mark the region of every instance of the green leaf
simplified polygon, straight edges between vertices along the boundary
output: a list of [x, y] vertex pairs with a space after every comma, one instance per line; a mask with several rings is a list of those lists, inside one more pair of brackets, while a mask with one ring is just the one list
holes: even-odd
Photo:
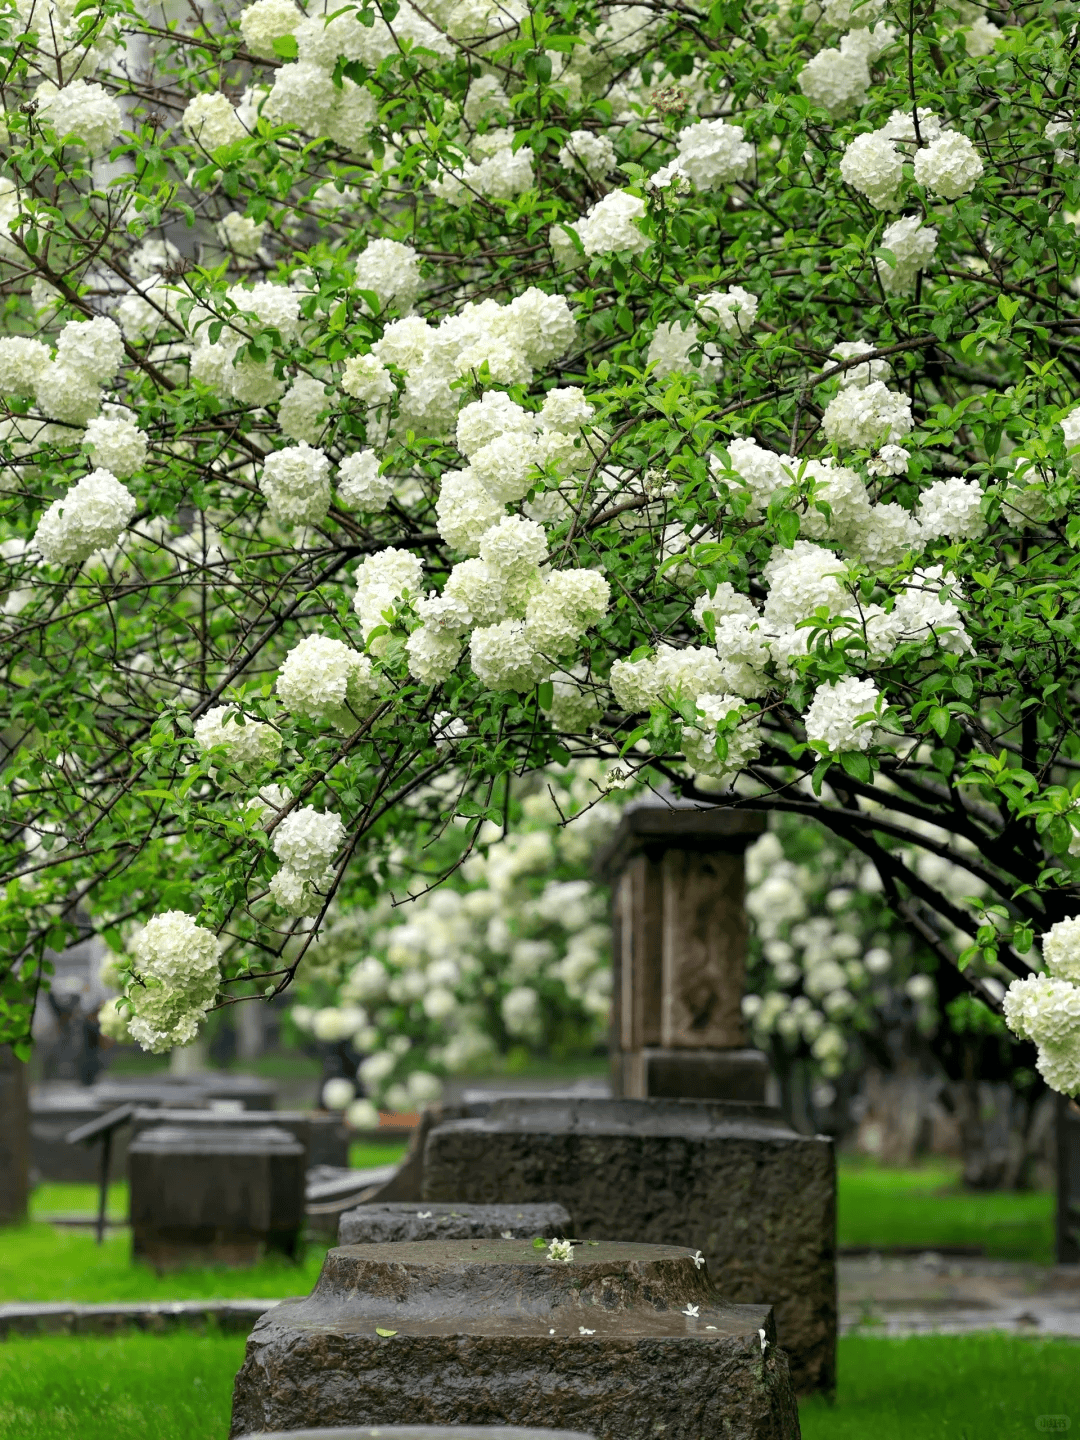
[[542, 1249], [546, 1248], [548, 1241], [542, 1237], [536, 1236], [532, 1242], [533, 1249]]
[[950, 711], [944, 707], [936, 706], [930, 710], [928, 717], [928, 723], [940, 738], [944, 739], [952, 722], [952, 717]]
[[376, 1327], [376, 1334], [380, 1337], [389, 1338], [397, 1335], [399, 1331], [378, 1327]]
[[800, 517], [796, 512], [788, 510], [781, 513], [777, 521], [777, 528], [782, 546], [787, 549], [792, 549], [799, 534], [800, 526]]
[[872, 771], [869, 759], [862, 751], [848, 751], [841, 754], [840, 759], [843, 770], [854, 779], [863, 783], [869, 783], [872, 777]]
[[553, 683], [549, 680], [539, 685], [537, 693], [538, 700], [538, 704], [541, 710], [549, 710], [553, 703], [554, 690]]
[[820, 797], [823, 779], [832, 763], [832, 757], [826, 756], [821, 759], [815, 766], [812, 776], [812, 788], [815, 795]]

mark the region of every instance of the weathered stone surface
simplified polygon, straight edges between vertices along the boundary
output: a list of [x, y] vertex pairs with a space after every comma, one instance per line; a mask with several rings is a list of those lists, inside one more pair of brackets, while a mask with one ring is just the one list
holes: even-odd
[[486, 1117], [447, 1122], [431, 1131], [424, 1154], [424, 1199], [498, 1204], [555, 1199], [569, 1210], [577, 1238], [608, 1238], [700, 1247], [724, 1297], [742, 1303], [772, 1304], [780, 1343], [788, 1355], [798, 1391], [834, 1388], [837, 1310], [835, 1260], [835, 1167], [832, 1143], [825, 1137], [802, 1137], [769, 1107], [693, 1100], [513, 1100], [496, 1101]]
[[253, 1264], [267, 1248], [294, 1255], [302, 1231], [304, 1212], [305, 1154], [303, 1145], [284, 1129], [271, 1125], [233, 1130], [164, 1124], [142, 1132], [128, 1149], [133, 1254], [162, 1269], [200, 1263]]
[[345, 1245], [450, 1239], [564, 1237], [571, 1235], [571, 1218], [563, 1206], [555, 1204], [501, 1205], [468, 1205], [445, 1202], [387, 1202], [362, 1205], [343, 1214], [339, 1223], [338, 1244]]
[[720, 1435], [726, 1440], [797, 1440], [798, 1422], [785, 1356], [776, 1347], [771, 1311], [765, 1306], [731, 1306], [718, 1297], [705, 1267], [686, 1248], [601, 1242], [576, 1246], [571, 1263], [553, 1261], [529, 1242], [502, 1239], [351, 1246], [330, 1250], [312, 1296], [284, 1303], [262, 1317], [251, 1336], [234, 1391], [232, 1435], [309, 1425], [412, 1424], [517, 1425], [585, 1429], [606, 1440], [688, 1440]]
[[246, 1436], [242, 1440], [594, 1440], [594, 1438], [579, 1432], [504, 1426], [463, 1425], [459, 1426], [391, 1426], [306, 1429]]

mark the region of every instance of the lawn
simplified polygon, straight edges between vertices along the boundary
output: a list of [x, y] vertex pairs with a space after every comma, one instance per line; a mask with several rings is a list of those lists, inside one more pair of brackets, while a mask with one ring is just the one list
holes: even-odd
[[980, 1193], [961, 1190], [959, 1163], [939, 1160], [908, 1169], [883, 1168], [873, 1162], [841, 1156], [838, 1169], [838, 1242], [840, 1246], [917, 1246], [929, 1249], [954, 1246], [981, 1246], [989, 1258], [1054, 1262], [1054, 1197], [1050, 1191]]
[[[835, 1405], [814, 1397], [799, 1407], [806, 1440], [963, 1440], [1030, 1440], [1040, 1416], [1067, 1415], [1080, 1422], [1080, 1345], [1066, 1341], [1045, 1341], [999, 1335], [920, 1337], [908, 1340], [849, 1337], [840, 1340], [840, 1381]], [[162, 1336], [131, 1334], [107, 1338], [15, 1338], [0, 1346], [0, 1440], [226, 1440], [233, 1378], [243, 1358], [243, 1337], [174, 1333]]]

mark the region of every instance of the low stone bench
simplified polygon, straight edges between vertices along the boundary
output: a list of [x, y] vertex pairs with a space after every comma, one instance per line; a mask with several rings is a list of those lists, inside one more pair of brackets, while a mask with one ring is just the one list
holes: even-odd
[[355, 1207], [341, 1215], [337, 1243], [344, 1245], [447, 1239], [521, 1239], [566, 1237], [572, 1233], [570, 1214], [559, 1204], [536, 1204], [472, 1205], [443, 1202], [385, 1202]]
[[251, 1334], [234, 1389], [232, 1437], [306, 1427], [388, 1423], [586, 1428], [602, 1440], [681, 1440], [799, 1440], [798, 1418], [786, 1358], [777, 1348], [771, 1307], [727, 1304], [717, 1295], [701, 1256], [683, 1247], [595, 1241], [575, 1246], [567, 1263], [528, 1241], [499, 1239], [408, 1242], [340, 1247], [329, 1251], [316, 1287], [308, 1298], [284, 1302], [262, 1317]]

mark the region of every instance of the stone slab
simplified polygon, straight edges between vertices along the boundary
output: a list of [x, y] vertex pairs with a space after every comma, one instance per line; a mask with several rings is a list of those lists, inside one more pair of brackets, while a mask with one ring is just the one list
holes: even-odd
[[98, 1304], [54, 1303], [0, 1303], [0, 1338], [13, 1334], [67, 1334], [76, 1335], [110, 1333], [130, 1328], [156, 1332], [174, 1329], [204, 1328], [210, 1323], [230, 1332], [248, 1333], [256, 1320], [279, 1302], [272, 1299], [236, 1299], [157, 1302], [114, 1302]]
[[571, 1213], [575, 1236], [585, 1240], [609, 1238], [701, 1248], [720, 1291], [731, 1301], [773, 1305], [780, 1345], [787, 1351], [797, 1391], [832, 1390], [835, 1385], [837, 1307], [835, 1260], [835, 1158], [829, 1138], [798, 1135], [770, 1106], [688, 1100], [517, 1100], [496, 1101], [486, 1117], [446, 1122], [430, 1131], [424, 1155], [424, 1200], [503, 1204], [555, 1199]]
[[586, 1430], [606, 1440], [699, 1440], [708, 1433], [729, 1440], [798, 1440], [798, 1419], [785, 1356], [776, 1346], [772, 1314], [767, 1306], [732, 1306], [718, 1296], [702, 1260], [686, 1248], [605, 1242], [576, 1245], [567, 1264], [527, 1241], [498, 1239], [343, 1246], [329, 1252], [312, 1296], [279, 1305], [254, 1327], [234, 1390], [232, 1436], [307, 1426], [406, 1424], [505, 1424]]
[[327, 1428], [298, 1430], [250, 1435], [241, 1440], [594, 1440], [594, 1437], [579, 1432], [504, 1426], [463, 1425], [459, 1426], [395, 1426]]
[[341, 1215], [337, 1243], [344, 1245], [451, 1239], [565, 1237], [571, 1234], [571, 1218], [563, 1206], [556, 1204], [502, 1205], [464, 1205], [447, 1202], [386, 1202], [359, 1206]]

